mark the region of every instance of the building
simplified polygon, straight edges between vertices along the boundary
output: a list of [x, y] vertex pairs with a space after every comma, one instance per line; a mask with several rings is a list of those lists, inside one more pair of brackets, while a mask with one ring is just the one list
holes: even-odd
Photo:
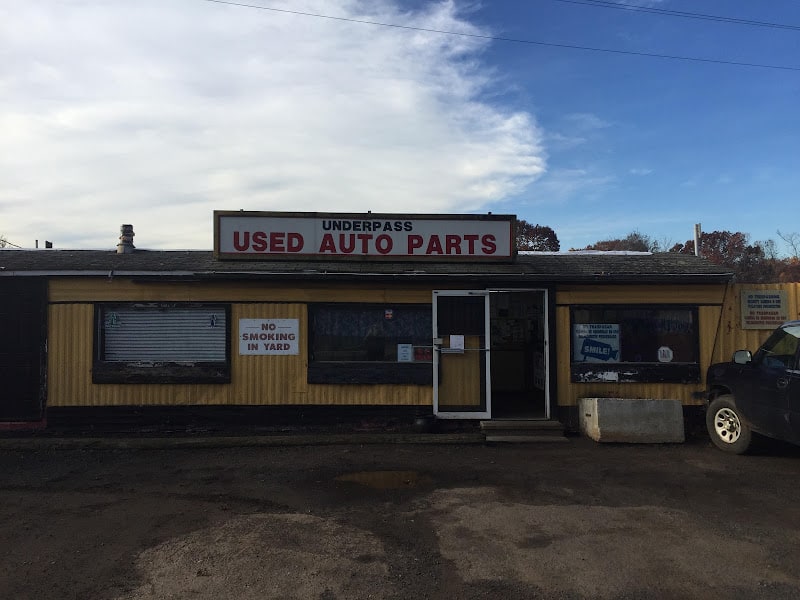
[[388, 415], [409, 421], [431, 413], [440, 419], [479, 420], [510, 418], [557, 420], [574, 427], [579, 397], [668, 398], [693, 406], [712, 354], [730, 272], [695, 256], [665, 253], [516, 253], [513, 248], [513, 217], [498, 215], [350, 215], [307, 213], [235, 213], [215, 212], [215, 251], [151, 251], [134, 249], [131, 230], [124, 230], [117, 250], [0, 250], [0, 329], [3, 333], [1, 422], [76, 424], [98, 419], [156, 419], [190, 413], [221, 420], [234, 415], [266, 423]]

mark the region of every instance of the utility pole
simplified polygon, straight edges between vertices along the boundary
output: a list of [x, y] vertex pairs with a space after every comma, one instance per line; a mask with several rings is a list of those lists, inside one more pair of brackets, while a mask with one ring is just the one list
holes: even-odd
[[694, 250], [695, 256], [700, 256], [700, 243], [702, 231], [700, 223], [694, 225]]

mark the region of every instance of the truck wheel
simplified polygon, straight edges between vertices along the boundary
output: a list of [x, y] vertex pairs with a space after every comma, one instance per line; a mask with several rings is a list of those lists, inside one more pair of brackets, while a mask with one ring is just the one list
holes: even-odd
[[722, 395], [713, 400], [710, 404], [706, 416], [706, 423], [708, 432], [714, 445], [724, 451], [736, 454], [743, 454], [750, 448], [753, 436], [750, 428], [745, 422], [735, 404], [733, 396], [729, 395]]

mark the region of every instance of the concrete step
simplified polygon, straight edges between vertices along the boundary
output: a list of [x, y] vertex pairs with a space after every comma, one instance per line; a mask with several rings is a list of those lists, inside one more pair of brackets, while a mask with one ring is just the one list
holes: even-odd
[[500, 420], [481, 421], [480, 426], [487, 442], [512, 442], [517, 443], [564, 442], [568, 441], [564, 434], [563, 424], [557, 421], [525, 419], [508, 419]]
[[564, 428], [563, 424], [558, 421], [553, 420], [531, 419], [496, 419], [492, 420], [486, 420], [480, 421], [480, 426], [483, 431], [507, 430], [512, 429], [518, 430], [539, 431], [554, 431], [563, 432]]
[[515, 435], [493, 434], [486, 434], [485, 437], [486, 442], [522, 443], [551, 443], [568, 442], [569, 440], [563, 435]]

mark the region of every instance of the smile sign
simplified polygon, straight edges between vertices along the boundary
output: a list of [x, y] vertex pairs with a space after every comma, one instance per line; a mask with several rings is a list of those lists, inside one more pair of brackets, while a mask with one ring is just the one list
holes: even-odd
[[385, 214], [289, 213], [215, 211], [215, 255], [221, 259], [344, 259], [351, 257], [402, 260], [471, 260], [508, 262], [514, 258], [514, 217], [507, 215], [401, 215]]

